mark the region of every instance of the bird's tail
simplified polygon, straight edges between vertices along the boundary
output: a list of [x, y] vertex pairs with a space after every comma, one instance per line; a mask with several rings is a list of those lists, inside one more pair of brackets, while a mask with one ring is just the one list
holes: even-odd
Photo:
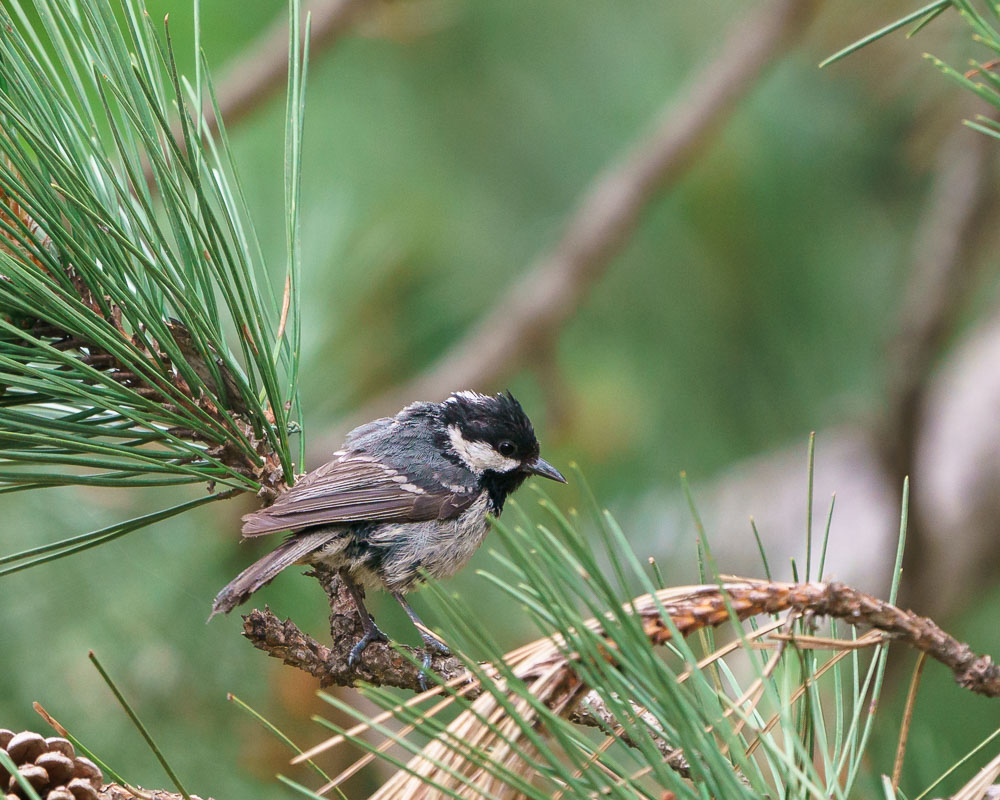
[[218, 613], [227, 613], [245, 601], [256, 591], [271, 581], [284, 569], [294, 564], [338, 535], [338, 531], [322, 530], [307, 534], [294, 536], [247, 568], [218, 593], [213, 603], [212, 611], [209, 620]]

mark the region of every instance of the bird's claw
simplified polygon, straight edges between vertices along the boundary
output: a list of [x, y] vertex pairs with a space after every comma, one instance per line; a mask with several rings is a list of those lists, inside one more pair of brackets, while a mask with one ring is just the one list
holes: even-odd
[[372, 622], [371, 628], [365, 631], [364, 635], [352, 648], [349, 654], [348, 661], [348, 666], [352, 667], [359, 661], [362, 654], [369, 644], [376, 641], [384, 642], [388, 642], [389, 638]]
[[418, 682], [421, 692], [426, 692], [428, 689], [428, 674], [431, 670], [431, 661], [432, 659], [431, 652], [425, 649], [421, 669], [418, 676]]
[[428, 687], [427, 677], [431, 669], [432, 658], [434, 653], [444, 656], [451, 655], [451, 652], [446, 645], [435, 637], [428, 635], [422, 635], [425, 646], [423, 654], [422, 665], [418, 678], [418, 681], [421, 691], [427, 691]]

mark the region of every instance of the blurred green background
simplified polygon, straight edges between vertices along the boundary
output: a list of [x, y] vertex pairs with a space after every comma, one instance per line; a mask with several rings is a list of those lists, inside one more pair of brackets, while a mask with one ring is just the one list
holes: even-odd
[[[915, 42], [896, 37], [823, 71], [816, 64], [839, 47], [912, 8], [895, 1], [878, 6], [826, 2], [805, 35], [762, 77], [679, 183], [650, 204], [637, 231], [565, 327], [543, 382], [530, 362], [509, 383], [535, 421], [545, 454], [557, 466], [578, 461], [600, 498], [622, 520], [634, 519], [651, 492], [674, 489], [682, 469], [698, 484], [745, 458], [793, 443], [804, 451], [808, 431], [876, 417], [885, 398], [886, 354], [940, 143], [969, 112], [966, 94], [920, 58], [925, 49], [962, 65], [969, 47], [969, 31], [954, 19], [942, 19]], [[596, 174], [640, 135], [696, 68], [718, 55], [724, 31], [750, 4], [726, 0], [704, 3], [472, 0], [399, 0], [383, 5], [310, 63], [302, 206], [306, 329], [302, 387], [309, 435], [319, 441], [371, 398], [417, 374], [464, 333], [562, 232], [571, 208]], [[236, 693], [306, 745], [322, 736], [309, 715], [326, 712], [310, 680], [253, 650], [241, 638], [239, 617], [204, 622], [214, 593], [269, 545], [238, 545], [238, 516], [254, 507], [250, 498], [213, 506], [74, 557], [4, 579], [0, 586], [0, 726], [43, 729], [30, 707], [35, 699], [136, 784], [164, 786], [158, 767], [86, 659], [93, 648], [135, 705], [190, 790], [207, 797], [273, 797], [283, 792], [272, 775], [287, 770], [287, 753], [225, 697]], [[944, 670], [930, 664], [918, 707], [903, 789], [919, 789], [998, 724], [996, 706], [956, 689]], [[89, 530], [157, 506], [163, 495], [56, 489], [3, 497], [2, 550], [7, 552]], [[276, 96], [230, 130], [264, 253], [283, 268], [282, 162], [283, 98]], [[216, 75], [287, 11], [277, 0], [215, 0], [202, 3], [202, 40]], [[473, 572], [492, 565], [487, 548], [449, 585], [512, 646], [536, 635], [524, 618]], [[671, 581], [695, 581], [693, 525], [671, 519], [654, 529], [628, 530], [641, 555], [657, 554]], [[319, 636], [325, 629], [325, 597], [292, 569], [257, 597]], [[995, 589], [971, 613], [955, 615], [951, 629], [985, 652], [1000, 652]], [[889, 691], [872, 767], [889, 770], [906, 671]], [[154, 20], [168, 11], [177, 50], [189, 50], [193, 22], [187, 2], [149, 1]], [[413, 634], [392, 602], [373, 597], [373, 612], [404, 640]], [[983, 273], [974, 306], [989, 310], [995, 295], [993, 273]], [[550, 496], [567, 506], [577, 498], [573, 487], [555, 487]], [[791, 478], [805, 491], [805, 460]], [[833, 537], [852, 537], [834, 518]]]

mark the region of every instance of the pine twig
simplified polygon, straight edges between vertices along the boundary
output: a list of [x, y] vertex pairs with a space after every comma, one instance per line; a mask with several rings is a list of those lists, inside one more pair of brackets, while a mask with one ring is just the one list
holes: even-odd
[[[724, 583], [725, 594], [716, 587], [699, 587], [683, 600], [673, 600], [664, 606], [674, 626], [684, 635], [728, 622], [730, 606], [740, 620], [792, 610], [845, 620], [853, 626], [867, 626], [889, 633], [951, 669], [959, 686], [988, 697], [1000, 697], [1000, 669], [988, 655], [977, 655], [968, 644], [960, 643], [931, 620], [839, 583], [792, 584], [762, 581]], [[361, 634], [361, 623], [346, 592], [339, 586], [331, 590], [331, 624], [332, 646], [323, 645], [302, 631], [290, 620], [281, 621], [270, 609], [252, 611], [244, 617], [244, 635], [257, 648], [319, 678], [321, 686], [353, 686], [357, 681], [419, 691], [419, 668], [402, 658], [391, 645], [374, 641], [355, 665], [347, 666], [347, 655]], [[652, 644], [662, 645], [671, 639], [670, 630], [658, 614], [656, 602], [648, 594], [631, 602], [642, 618], [645, 631]], [[431, 666], [446, 682], [459, 677], [465, 671], [457, 657], [435, 655]], [[402, 647], [413, 655], [423, 651]]]
[[[762, 582], [749, 582], [743, 585], [725, 585], [728, 602], [740, 619], [790, 610], [841, 619], [855, 626], [866, 625], [892, 635], [948, 667], [959, 685], [975, 693], [990, 697], [1000, 697], [1000, 669], [988, 655], [977, 655], [969, 645], [959, 642], [931, 620], [839, 583], [786, 584]], [[700, 628], [719, 625], [729, 619], [726, 597], [714, 587], [687, 602], [668, 604], [666, 609], [677, 628], [685, 635]], [[647, 609], [642, 613], [647, 634], [655, 644], [670, 640], [670, 632], [659, 616]]]
[[892, 786], [894, 790], [898, 790], [908, 741], [917, 694], [922, 674], [927, 658], [926, 653], [921, 652], [918, 657], [913, 673], [906, 701], [892, 774]]

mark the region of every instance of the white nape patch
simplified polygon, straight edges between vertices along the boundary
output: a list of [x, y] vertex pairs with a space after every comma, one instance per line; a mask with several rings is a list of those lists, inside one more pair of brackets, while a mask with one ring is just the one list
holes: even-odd
[[480, 403], [490, 400], [487, 396], [477, 392], [469, 390], [465, 390], [452, 393], [452, 395], [444, 402], [451, 403], [456, 403], [460, 400], [463, 400], [467, 402]]
[[502, 473], [509, 472], [520, 467], [520, 461], [502, 455], [486, 442], [465, 440], [458, 426], [452, 425], [447, 428], [452, 448], [468, 469], [478, 475], [488, 470]]

